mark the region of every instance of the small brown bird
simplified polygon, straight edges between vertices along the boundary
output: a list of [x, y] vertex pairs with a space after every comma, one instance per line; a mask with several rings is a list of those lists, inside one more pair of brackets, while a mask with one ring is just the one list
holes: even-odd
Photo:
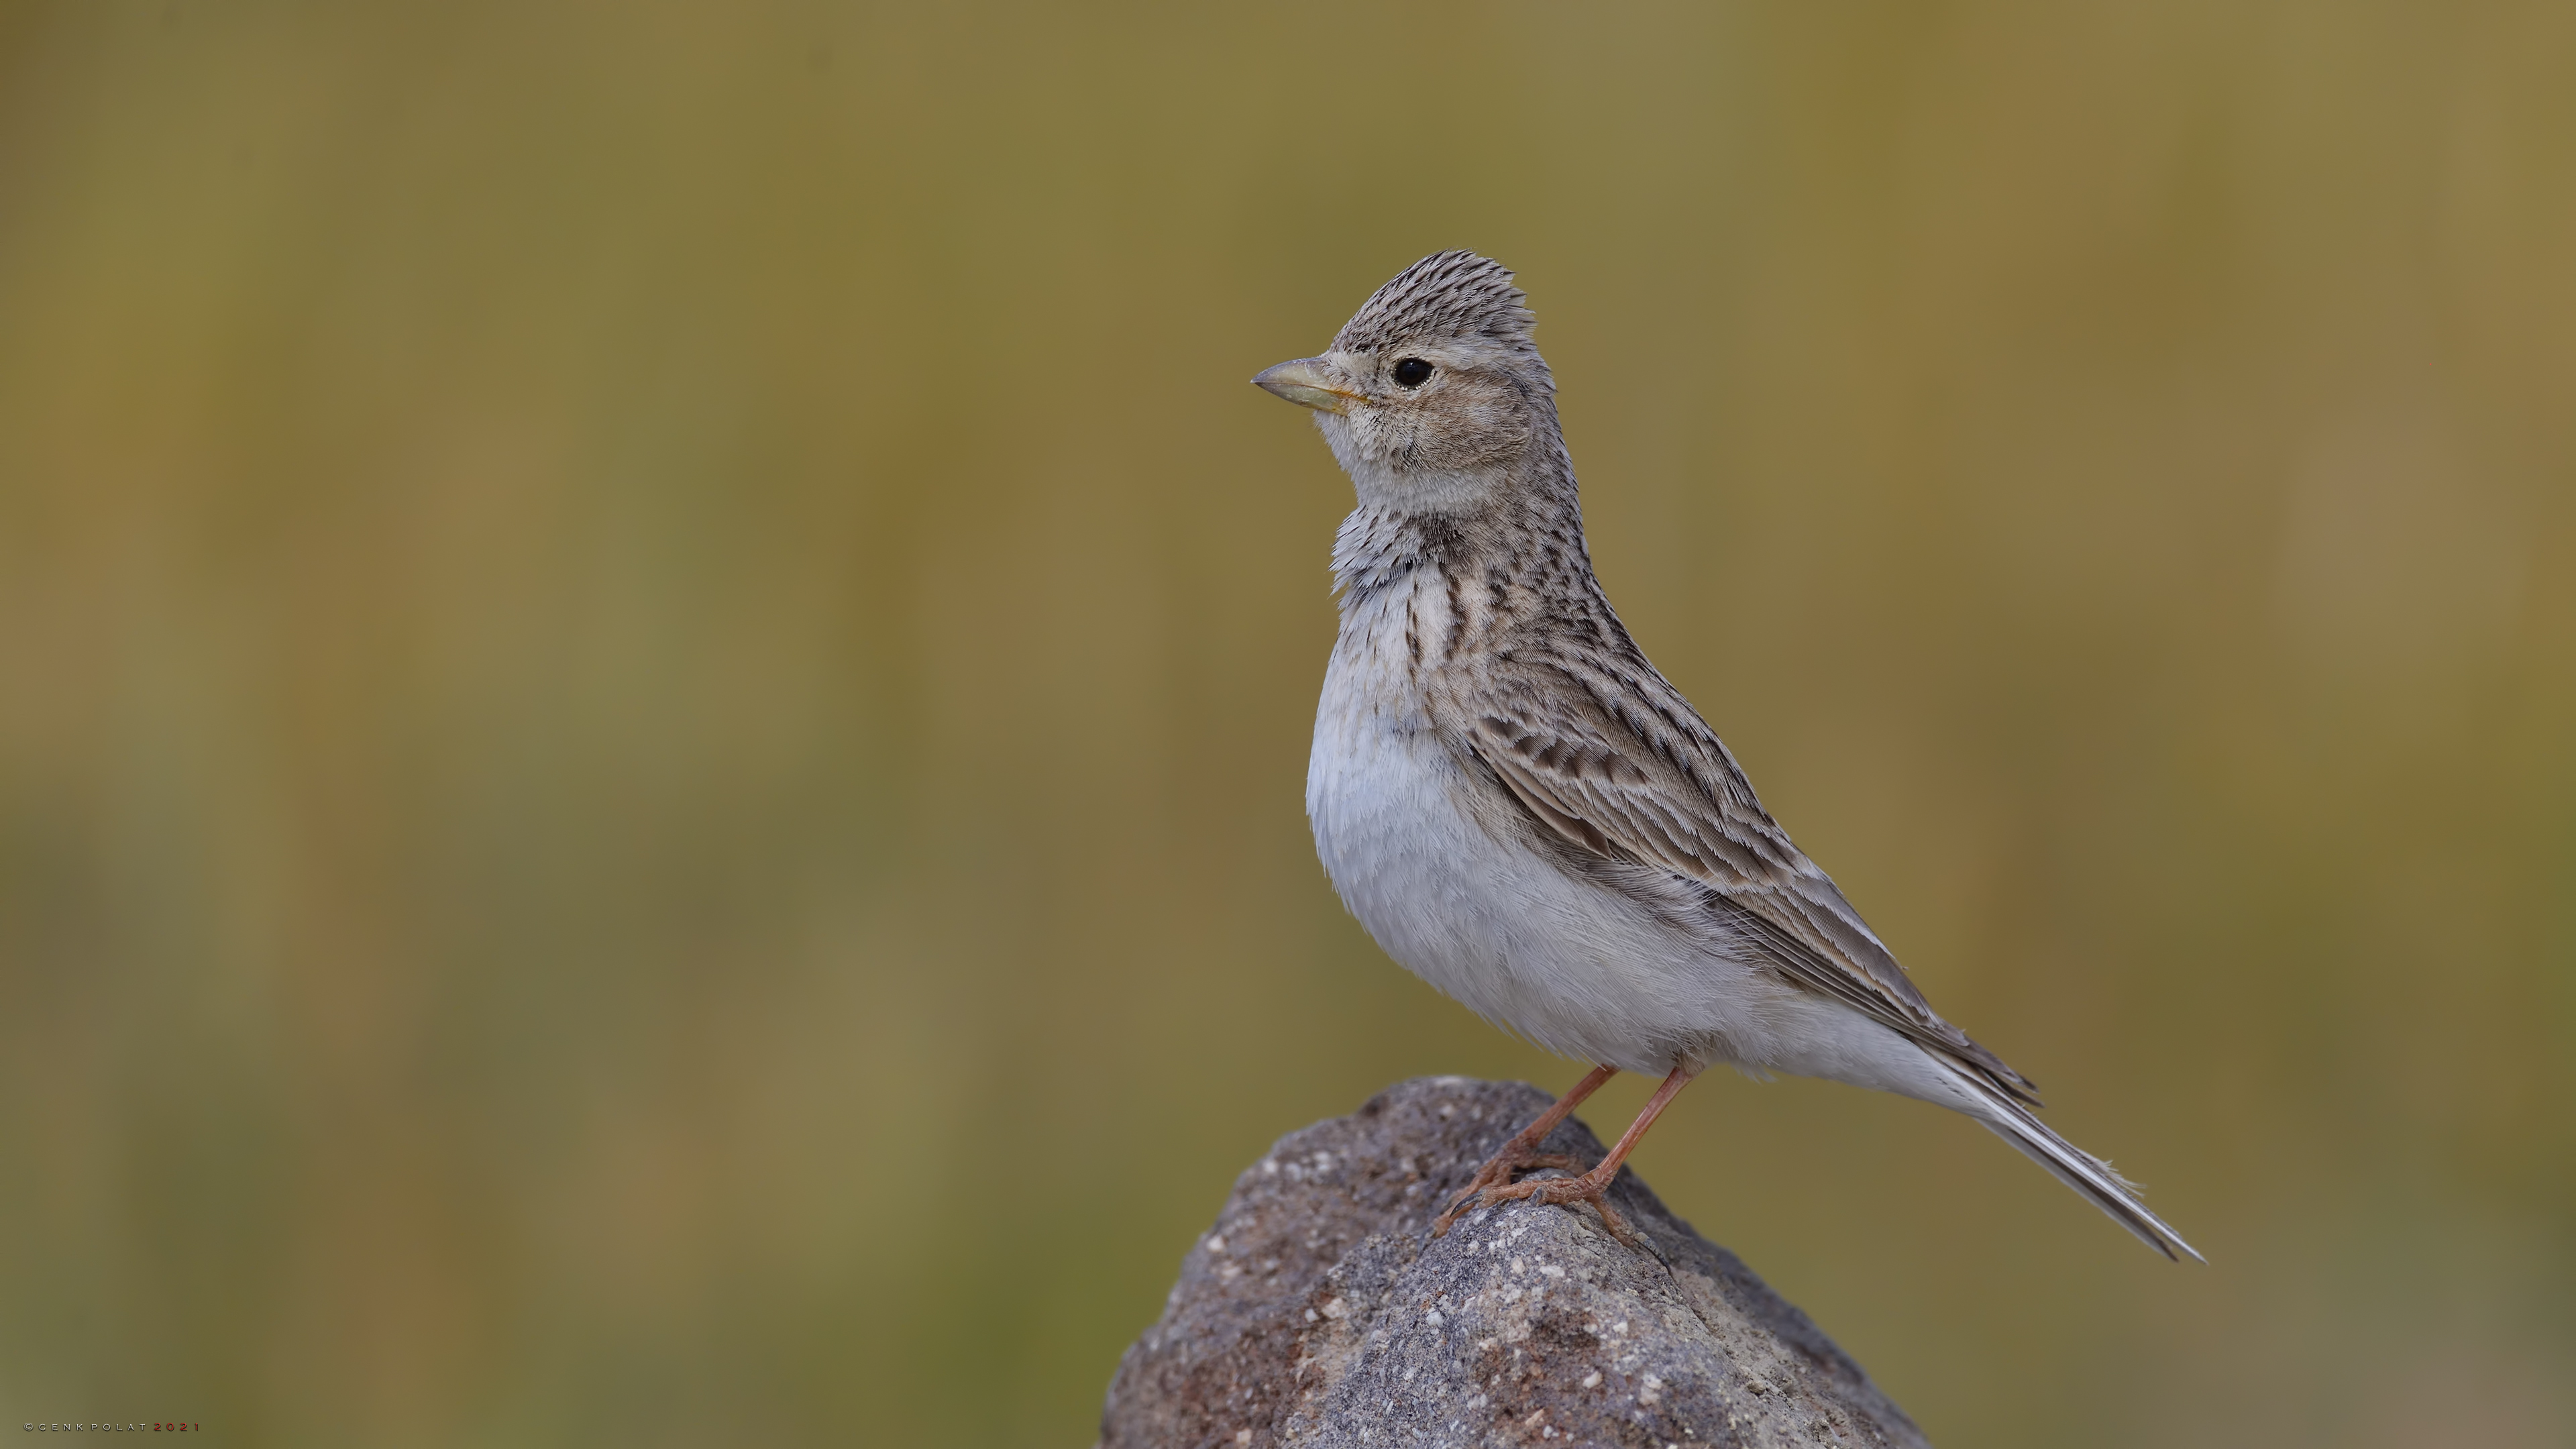
[[[1588, 559], [1574, 474], [1523, 294], [1500, 264], [1459, 250], [1423, 258], [1376, 291], [1321, 356], [1278, 364], [1253, 381], [1311, 410], [1358, 497], [1334, 544], [1341, 622], [1319, 706], [1306, 801], [1320, 855], [1346, 905], [1394, 959], [1492, 1021], [1596, 1068], [1489, 1161], [1435, 1224], [1436, 1236], [1468, 1209], [1516, 1199], [1591, 1204], [1628, 1240], [1602, 1194], [1643, 1133], [1692, 1078], [1714, 1062], [1830, 1079], [1926, 1100], [1977, 1119], [2167, 1257], [2193, 1252], [2112, 1169], [2040, 1123], [2028, 1080], [1937, 1014], [1833, 883], [1767, 814], [1731, 754], [1682, 695], [1649, 664], [1607, 603]], [[1574, 1165], [1536, 1154], [1544, 1135], [1618, 1070], [1661, 1075], [1663, 1082], [1602, 1162], [1573, 1179], [1514, 1180], [1525, 1169]]]

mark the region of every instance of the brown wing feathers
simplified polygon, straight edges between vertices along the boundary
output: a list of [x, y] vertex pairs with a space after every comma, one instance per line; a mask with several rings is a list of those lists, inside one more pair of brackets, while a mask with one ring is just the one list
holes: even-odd
[[1494, 679], [1484, 698], [1461, 702], [1473, 726], [1455, 732], [1533, 818], [1563, 838], [1602, 857], [1655, 865], [1710, 888], [1712, 908], [1736, 941], [1754, 946], [1787, 979], [1849, 1004], [1920, 1044], [1965, 1063], [2011, 1095], [2032, 1102], [2026, 1079], [1933, 1012], [1828, 879], [1807, 862], [1763, 811], [1732, 761], [1687, 705], [1656, 675], [1669, 700], [1635, 701], [1668, 726], [1651, 743], [1587, 680]]

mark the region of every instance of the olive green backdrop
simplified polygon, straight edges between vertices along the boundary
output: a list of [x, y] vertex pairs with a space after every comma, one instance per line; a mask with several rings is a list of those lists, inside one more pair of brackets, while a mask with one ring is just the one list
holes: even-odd
[[[0, 10], [0, 1420], [197, 1419], [224, 1443], [272, 1445], [1086, 1444], [1105, 1380], [1240, 1168], [1275, 1137], [1415, 1073], [1572, 1078], [1388, 965], [1332, 898], [1301, 818], [1306, 732], [1332, 624], [1324, 555], [1349, 491], [1304, 417], [1244, 384], [1260, 366], [1317, 350], [1375, 284], [1429, 249], [1472, 246], [1520, 268], [1559, 379], [1601, 571], [1631, 625], [1943, 1009], [2044, 1084], [2057, 1125], [2135, 1174], [2211, 1265], [2168, 1266], [1969, 1123], [1835, 1086], [1708, 1078], [1639, 1154], [1648, 1179], [1835, 1333], [1943, 1443], [1990, 1446], [2546, 1446], [2576, 1441], [2576, 140], [2576, 10], [2562, 4], [2339, 3], [1272, 6], [326, 5], [70, 0]], [[1590, 1117], [1615, 1127], [1645, 1091], [1624, 1080]]]

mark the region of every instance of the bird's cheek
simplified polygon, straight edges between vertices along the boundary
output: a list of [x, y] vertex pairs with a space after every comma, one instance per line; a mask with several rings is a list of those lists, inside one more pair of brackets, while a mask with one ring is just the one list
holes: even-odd
[[1346, 472], [1351, 472], [1365, 461], [1367, 456], [1360, 437], [1346, 416], [1317, 411], [1311, 415], [1336, 460]]

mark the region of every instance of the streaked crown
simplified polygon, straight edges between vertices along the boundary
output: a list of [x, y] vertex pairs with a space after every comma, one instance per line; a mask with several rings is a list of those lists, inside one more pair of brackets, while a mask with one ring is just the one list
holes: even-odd
[[1448, 250], [1421, 258], [1378, 289], [1338, 333], [1332, 346], [1336, 352], [1377, 352], [1398, 344], [1448, 338], [1483, 337], [1503, 345], [1509, 352], [1534, 358], [1538, 353], [1530, 334], [1535, 320], [1510, 270], [1496, 262], [1465, 250]]

